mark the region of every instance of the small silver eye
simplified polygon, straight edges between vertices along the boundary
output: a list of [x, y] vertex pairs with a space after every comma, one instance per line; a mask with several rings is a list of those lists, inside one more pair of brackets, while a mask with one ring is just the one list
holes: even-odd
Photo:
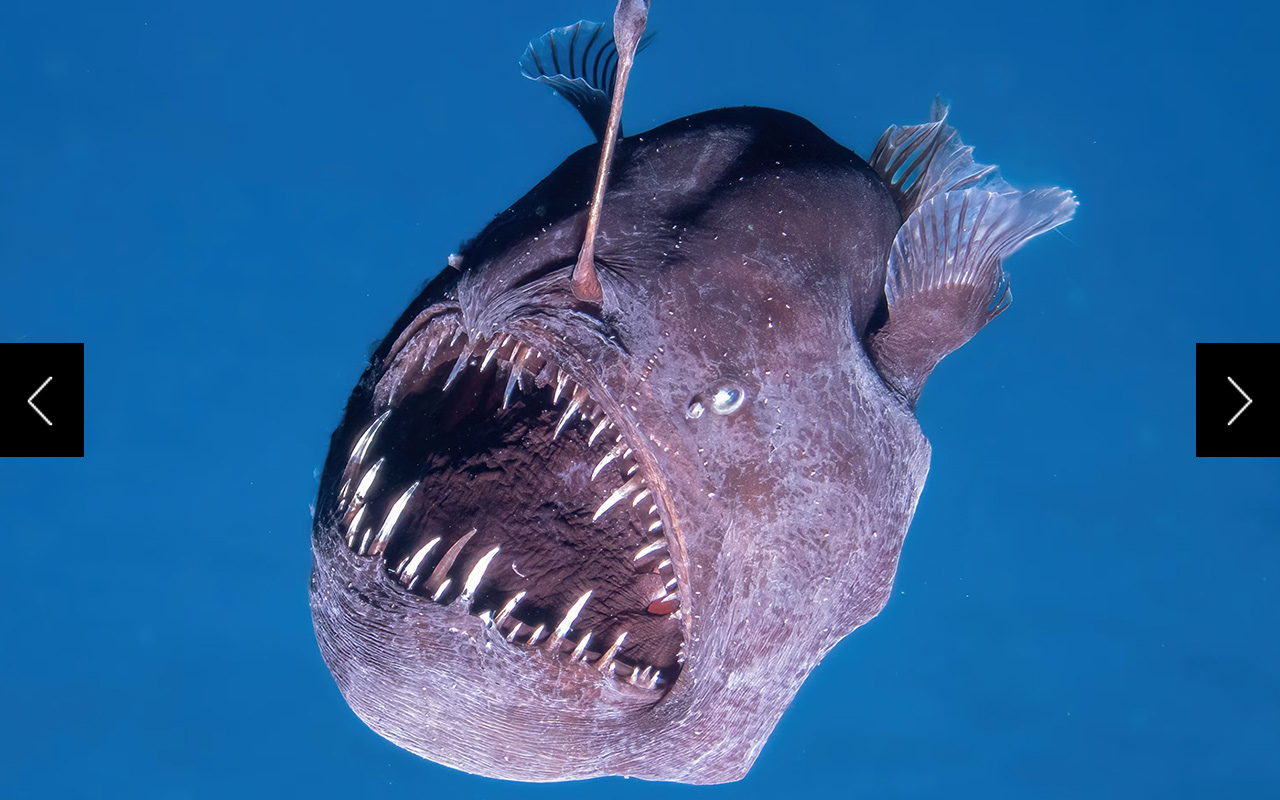
[[745, 393], [739, 386], [732, 384], [725, 384], [716, 388], [710, 402], [711, 407], [714, 412], [723, 415], [731, 414], [737, 411], [742, 405], [745, 399]]

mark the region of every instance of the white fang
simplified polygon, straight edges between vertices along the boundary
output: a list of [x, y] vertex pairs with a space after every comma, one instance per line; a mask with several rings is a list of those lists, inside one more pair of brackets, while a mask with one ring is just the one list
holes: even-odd
[[356, 512], [349, 526], [347, 537], [348, 548], [354, 549], [354, 544], [358, 529], [363, 518], [366, 508], [365, 506], [361, 506]]
[[360, 437], [357, 441], [352, 453], [351, 460], [357, 463], [361, 463], [366, 455], [375, 435], [391, 413], [390, 408], [379, 416]]
[[592, 632], [588, 631], [579, 642], [571, 654], [571, 661], [576, 661], [580, 659], [585, 651], [588, 644], [592, 637]]
[[353, 502], [359, 504], [363, 504], [368, 492], [376, 478], [377, 474], [385, 459], [381, 458], [365, 473], [358, 485], [355, 494]]
[[[521, 591], [512, 597], [502, 608], [496, 618], [496, 624], [502, 624], [513, 612], [519, 603], [526, 595], [526, 591]], [[516, 626], [519, 627], [519, 622]]]
[[593, 590], [588, 590], [573, 604], [554, 631], [551, 641], [553, 651], [569, 632], [583, 609], [592, 595]]
[[468, 345], [458, 357], [442, 388], [442, 391], [447, 391], [457, 378], [467, 366], [472, 356], [472, 347]]
[[629, 480], [616, 490], [601, 504], [593, 515], [592, 522], [596, 521], [605, 513], [615, 505], [635, 492], [642, 484], [642, 478], [636, 477]]
[[429, 553], [440, 543], [442, 537], [435, 537], [419, 549], [405, 564], [400, 571], [400, 578], [402, 583], [406, 583], [406, 578], [411, 579], [415, 577], [423, 562]]
[[500, 550], [500, 545], [494, 547], [480, 558], [473, 567], [465, 580], [464, 587], [459, 599], [470, 606], [480, 582], [493, 559]]
[[649, 525], [648, 532], [653, 532], [658, 530], [663, 527], [661, 520], [657, 520]]
[[595, 427], [590, 435], [588, 442], [588, 447], [593, 446], [598, 437], [605, 429], [609, 425], [609, 421], [607, 417], [602, 417]]
[[639, 550], [633, 558], [633, 561], [638, 561], [660, 549], [664, 544], [664, 539], [657, 539]]
[[618, 457], [622, 452], [625, 449], [623, 445], [619, 444], [612, 449], [600, 460], [591, 473], [591, 480], [594, 481], [599, 474], [610, 462]]
[[576, 391], [557, 424], [553, 437], [554, 440], [559, 436], [565, 427], [570, 424], [582, 405], [582, 401], [579, 395]]
[[651, 494], [650, 490], [647, 488], [637, 494], [633, 499], [631, 504], [634, 508], [647, 497]]
[[399, 497], [390, 510], [372, 546], [371, 553], [375, 555], [382, 552], [387, 544], [394, 528], [411, 497], [420, 484], [420, 481], [415, 483]]
[[440, 599], [448, 589], [451, 583], [451, 579], [446, 579], [435, 592], [432, 597], [433, 601], [439, 602]]
[[621, 647], [627, 636], [627, 630], [620, 633], [606, 652], [596, 664], [597, 668], [603, 671], [607, 669]]

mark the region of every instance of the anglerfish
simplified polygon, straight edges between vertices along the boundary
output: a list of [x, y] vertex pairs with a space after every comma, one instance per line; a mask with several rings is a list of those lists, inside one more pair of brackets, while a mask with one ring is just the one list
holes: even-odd
[[1011, 291], [1001, 262], [1029, 239], [1071, 219], [1077, 203], [1065, 189], [1016, 190], [971, 155], [935, 100], [928, 123], [888, 128], [866, 161], [799, 116], [762, 107], [721, 108], [622, 137], [618, 113], [649, 8], [644, 0], [621, 0], [611, 26], [581, 22], [535, 39], [522, 62], [526, 73], [570, 100], [597, 135], [464, 245], [391, 327], [351, 394], [322, 471], [313, 529], [312, 615], [321, 652], [348, 704], [369, 727], [403, 748], [456, 769], [514, 781], [557, 781], [612, 775], [691, 783], [721, 783], [744, 777], [803, 681], [832, 647], [883, 609], [929, 465], [931, 450], [914, 414], [922, 388], [935, 365], [1008, 307]]

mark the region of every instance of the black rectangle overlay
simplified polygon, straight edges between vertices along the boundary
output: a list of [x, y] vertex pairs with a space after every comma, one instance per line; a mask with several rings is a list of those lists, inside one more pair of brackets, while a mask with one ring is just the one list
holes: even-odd
[[1197, 343], [1196, 348], [1196, 456], [1231, 457], [1280, 456], [1280, 390], [1275, 389], [1277, 369], [1280, 365], [1280, 343], [1249, 343], [1211, 344]]
[[0, 346], [0, 457], [84, 457], [84, 345], [80, 343], [7, 343]]

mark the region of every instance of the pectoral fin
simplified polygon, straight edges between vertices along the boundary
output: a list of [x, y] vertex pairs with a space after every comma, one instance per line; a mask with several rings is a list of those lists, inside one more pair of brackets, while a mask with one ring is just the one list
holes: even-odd
[[1007, 307], [1012, 297], [1001, 262], [1031, 238], [1062, 224], [1073, 216], [1077, 203], [1071, 192], [1055, 188], [1019, 193], [1002, 180], [994, 167], [975, 163], [953, 128], [944, 123], [945, 110], [935, 103], [932, 123], [908, 128], [891, 128], [878, 144], [871, 163], [898, 194], [905, 219], [891, 247], [886, 280], [887, 322], [872, 335], [868, 348], [883, 379], [914, 402], [934, 367]]

